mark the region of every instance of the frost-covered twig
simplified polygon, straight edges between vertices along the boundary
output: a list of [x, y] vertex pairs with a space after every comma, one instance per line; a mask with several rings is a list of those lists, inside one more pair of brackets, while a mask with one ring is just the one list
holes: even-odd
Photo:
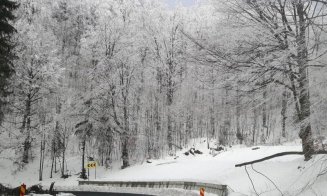
[[250, 181], [255, 192], [257, 196], [259, 196], [258, 192], [256, 190], [253, 182], [247, 170], [247, 167], [246, 166], [244, 167], [248, 177]]
[[283, 196], [284, 194], [282, 192], [274, 182], [268, 177], [264, 174], [260, 172], [255, 169], [254, 168], [252, 164], [251, 163], [251, 168], [257, 173], [263, 176], [271, 182], [281, 194]]

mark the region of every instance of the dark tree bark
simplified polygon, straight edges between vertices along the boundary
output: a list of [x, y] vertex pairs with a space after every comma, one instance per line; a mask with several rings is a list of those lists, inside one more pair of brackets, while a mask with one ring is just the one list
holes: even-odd
[[173, 101], [173, 83], [171, 74], [169, 74], [168, 77], [168, 81], [167, 98], [167, 105], [168, 109], [167, 120], [167, 137], [168, 147], [169, 153], [172, 153], [173, 147], [173, 139], [172, 135], [173, 135], [172, 119], [171, 108]]
[[187, 114], [186, 125], [185, 138], [184, 145], [186, 146], [188, 144], [189, 140], [192, 136], [191, 132], [192, 134], [193, 132], [193, 121], [194, 123], [193, 114], [194, 116], [193, 112], [190, 111], [188, 115]]
[[[173, 135], [172, 124], [172, 119], [171, 114], [168, 114], [167, 121], [168, 130], [167, 135], [168, 149], [171, 156], [172, 154], [171, 155], [173, 148], [173, 143], [172, 138], [173, 140], [172, 133]], [[167, 111], [170, 113], [170, 110]]]
[[128, 150], [130, 129], [129, 124], [129, 120], [128, 101], [128, 97], [127, 99], [128, 93], [128, 87], [125, 87], [124, 91], [122, 92], [123, 102], [123, 111], [124, 125], [124, 129], [121, 137], [122, 139], [122, 158], [123, 162], [122, 169], [126, 168], [130, 166], [129, 161], [129, 152]]
[[262, 113], [262, 133], [264, 137], [263, 140], [264, 140], [263, 142], [265, 143], [269, 136], [269, 132], [267, 122], [267, 100], [266, 102], [267, 98], [267, 90], [268, 89], [264, 88], [263, 92], [263, 96], [262, 99], [263, 97]]
[[236, 96], [236, 133], [237, 139], [238, 139], [240, 144], [242, 144], [243, 140], [243, 134], [241, 133], [240, 120], [241, 111], [240, 96], [239, 88], [237, 85]]
[[128, 147], [128, 142], [129, 138], [127, 134], [128, 133], [123, 133], [121, 137], [122, 143], [122, 156], [123, 164], [121, 168], [124, 169], [130, 166], [129, 163]]
[[314, 149], [310, 119], [310, 107], [309, 86], [309, 82], [307, 70], [308, 68], [308, 54], [306, 40], [306, 34], [307, 22], [305, 18], [306, 10], [305, 12], [304, 3], [300, 0], [296, 5], [297, 14], [299, 19], [298, 22], [299, 29], [299, 33], [297, 37], [297, 51], [298, 55], [297, 57], [297, 61], [299, 68], [299, 76], [300, 74], [299, 82], [300, 96], [299, 100], [301, 112], [300, 118], [301, 128], [299, 136], [302, 140], [302, 144], [305, 160], [311, 159]]
[[32, 97], [30, 93], [27, 95], [27, 99], [25, 103], [26, 103], [25, 108], [25, 113], [24, 118], [23, 127], [22, 127], [26, 136], [23, 146], [23, 163], [28, 163], [29, 161], [29, 153], [31, 146], [31, 111]]
[[86, 142], [86, 138], [84, 138], [82, 142], [82, 165], [81, 165], [82, 167], [80, 178], [85, 179], [87, 179], [86, 171], [85, 166], [85, 156]]
[[229, 144], [229, 140], [231, 125], [231, 114], [230, 109], [229, 92], [229, 85], [225, 86], [225, 96], [223, 100], [224, 108], [224, 114], [223, 131], [223, 137], [221, 143], [222, 145], [226, 145]]
[[257, 132], [256, 134], [257, 124], [257, 116], [258, 116], [257, 112], [256, 103], [255, 99], [253, 99], [252, 107], [253, 113], [253, 120], [252, 135], [252, 144], [255, 145], [256, 143], [256, 136]]
[[288, 98], [286, 88], [283, 92], [282, 97], [282, 108], [281, 112], [282, 124], [282, 137], [286, 138], [286, 123], [287, 115], [286, 117], [287, 108], [287, 104]]
[[61, 173], [61, 177], [64, 178], [65, 176], [65, 160], [66, 144], [66, 126], [64, 132], [63, 130], [62, 139], [62, 162]]
[[214, 109], [215, 99], [213, 93], [211, 93], [211, 106], [209, 106], [210, 118], [210, 123], [209, 121], [210, 127], [210, 138], [214, 138], [215, 134], [215, 120]]
[[[129, 167], [129, 155], [128, 151], [129, 133], [129, 125], [127, 109], [127, 103], [124, 103], [124, 107], [123, 111], [124, 115], [124, 125], [125, 129], [123, 133], [122, 134], [121, 138], [122, 142], [122, 158], [123, 162], [122, 169]], [[126, 99], [125, 101], [127, 101]]]
[[56, 154], [55, 156], [56, 150], [55, 144], [55, 140], [53, 137], [52, 141], [52, 145], [51, 148], [52, 154], [51, 152], [52, 158], [51, 163], [50, 178], [54, 177], [53, 176], [53, 172], [55, 159]]
[[44, 157], [45, 151], [45, 134], [41, 140], [40, 153], [39, 171], [39, 181], [42, 181], [43, 179], [43, 170], [45, 155]]
[[155, 97], [155, 108], [154, 115], [156, 135], [155, 140], [155, 145], [154, 154], [155, 158], [159, 158], [160, 156], [159, 154], [160, 150], [159, 146], [160, 147], [159, 143], [160, 141], [161, 125], [161, 118], [159, 110], [159, 99], [157, 94]]

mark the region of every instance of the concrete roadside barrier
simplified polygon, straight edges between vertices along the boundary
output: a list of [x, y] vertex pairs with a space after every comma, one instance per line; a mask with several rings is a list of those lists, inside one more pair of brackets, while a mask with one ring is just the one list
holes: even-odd
[[136, 187], [145, 188], [167, 188], [165, 189], [173, 188], [198, 191], [202, 188], [204, 188], [206, 192], [215, 194], [218, 196], [227, 196], [228, 194], [228, 190], [226, 185], [222, 185], [206, 183], [191, 182], [175, 181], [79, 181], [79, 185], [85, 185], [102, 186], [117, 187], [138, 188]]

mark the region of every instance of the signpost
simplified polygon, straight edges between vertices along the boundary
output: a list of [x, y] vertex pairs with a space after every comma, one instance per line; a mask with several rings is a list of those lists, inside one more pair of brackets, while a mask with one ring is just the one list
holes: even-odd
[[89, 177], [89, 169], [90, 169], [94, 168], [95, 170], [95, 180], [96, 178], [96, 169], [97, 165], [95, 161], [89, 161], [86, 166], [86, 167], [88, 170], [88, 179]]

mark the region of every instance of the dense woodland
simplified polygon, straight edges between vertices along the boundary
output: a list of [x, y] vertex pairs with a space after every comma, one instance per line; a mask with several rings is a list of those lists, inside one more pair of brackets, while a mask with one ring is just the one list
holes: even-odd
[[[44, 161], [52, 160], [53, 172], [59, 169], [63, 177], [66, 173], [66, 156], [94, 157], [102, 165], [109, 167], [113, 161], [121, 161], [122, 168], [149, 159], [155, 159], [174, 154], [195, 138], [215, 139], [220, 145], [236, 145], [279, 144], [301, 138], [306, 160], [310, 159], [327, 132], [327, 70], [326, 66], [327, 40], [326, 24], [327, 0], [222, 0], [200, 1], [198, 6], [169, 8], [161, 0], [20, 0], [8, 7], [10, 0], [2, 0], [0, 16], [0, 40], [1, 72], [7, 64], [12, 69], [5, 80], [1, 74], [1, 105], [0, 152], [11, 149], [13, 153], [12, 158], [20, 169], [37, 157], [40, 161], [40, 180]], [[5, 20], [17, 30], [8, 32], [1, 31]], [[11, 12], [16, 17], [3, 18], [6, 12]], [[4, 57], [4, 51], [10, 51], [10, 56]]]

